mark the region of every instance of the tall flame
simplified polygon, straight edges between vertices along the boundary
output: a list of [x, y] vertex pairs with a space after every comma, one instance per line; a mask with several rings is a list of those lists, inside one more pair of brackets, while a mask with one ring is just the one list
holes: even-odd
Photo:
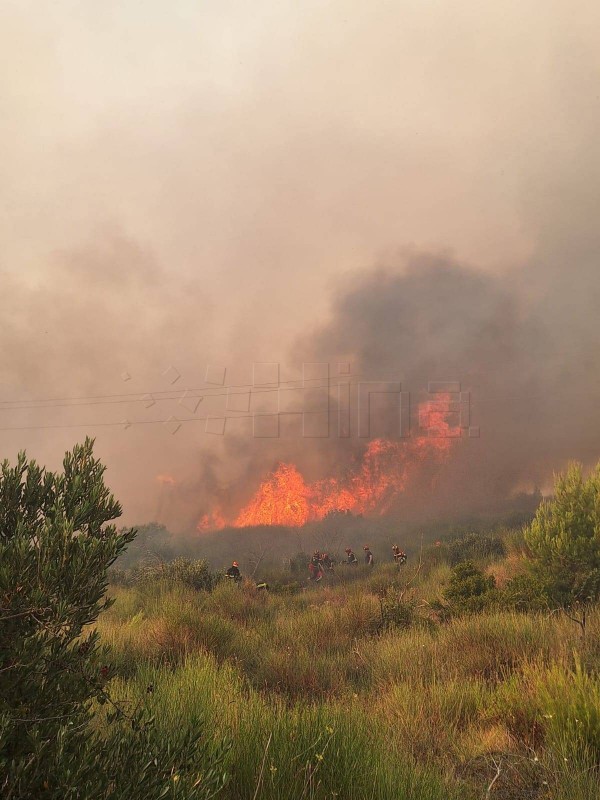
[[[322, 519], [331, 512], [338, 511], [360, 514], [372, 513], [385, 514], [401, 494], [405, 492], [412, 478], [418, 476], [420, 464], [442, 464], [448, 459], [454, 441], [460, 434], [460, 429], [451, 425], [448, 420], [450, 412], [450, 397], [441, 395], [439, 400], [419, 405], [419, 425], [428, 435], [397, 441], [378, 439], [370, 441], [359, 464], [350, 469], [343, 479], [332, 477], [308, 483], [294, 464], [282, 463], [263, 481], [250, 501], [238, 514], [232, 524], [236, 527], [267, 525], [301, 526], [310, 521]], [[199, 530], [223, 526], [224, 521], [219, 512], [203, 517], [198, 526]]]

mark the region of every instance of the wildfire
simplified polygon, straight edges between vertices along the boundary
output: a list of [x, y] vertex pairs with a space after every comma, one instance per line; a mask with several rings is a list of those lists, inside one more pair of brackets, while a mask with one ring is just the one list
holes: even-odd
[[[343, 478], [328, 478], [308, 483], [294, 464], [282, 463], [263, 481], [250, 501], [238, 514], [232, 524], [236, 527], [266, 525], [301, 526], [310, 521], [318, 520], [335, 511], [363, 514], [373, 513], [385, 514], [400, 495], [420, 473], [419, 465], [426, 464], [440, 465], [447, 460], [456, 437], [460, 436], [460, 430], [449, 423], [450, 407], [449, 398], [441, 396], [439, 400], [423, 404], [419, 408], [419, 426], [426, 434], [397, 441], [378, 439], [369, 442], [360, 462], [352, 467]], [[198, 531], [224, 527], [225, 521], [218, 510], [204, 516], [198, 524]]]

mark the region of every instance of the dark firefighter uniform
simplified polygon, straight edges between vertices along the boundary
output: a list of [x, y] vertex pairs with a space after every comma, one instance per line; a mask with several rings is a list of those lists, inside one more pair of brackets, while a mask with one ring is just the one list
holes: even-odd
[[227, 576], [237, 582], [241, 581], [241, 573], [239, 569], [238, 563], [234, 561], [232, 565], [228, 569], [226, 572]]

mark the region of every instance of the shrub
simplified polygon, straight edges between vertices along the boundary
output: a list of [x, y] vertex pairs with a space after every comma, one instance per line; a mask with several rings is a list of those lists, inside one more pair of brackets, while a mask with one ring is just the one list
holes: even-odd
[[398, 592], [392, 585], [379, 593], [380, 613], [380, 617], [376, 621], [376, 629], [378, 633], [395, 628], [408, 628], [413, 624], [416, 618], [416, 603], [413, 597], [405, 599], [402, 593]]
[[564, 757], [591, 758], [593, 763], [598, 764], [600, 757], [600, 677], [585, 671], [577, 657], [573, 669], [565, 669], [556, 665], [549, 671], [545, 685], [540, 687], [540, 701], [544, 710], [543, 719], [547, 734], [548, 742]]
[[534, 575], [525, 574], [515, 576], [506, 583], [499, 596], [501, 606], [519, 611], [541, 611], [549, 608], [550, 600], [546, 584]]
[[493, 576], [487, 576], [470, 561], [465, 561], [455, 566], [452, 571], [449, 583], [443, 593], [445, 599], [450, 605], [453, 611], [460, 612], [466, 611], [472, 612], [481, 610], [495, 598], [495, 581]]
[[168, 562], [159, 561], [147, 562], [133, 571], [131, 579], [132, 583], [142, 586], [160, 582], [169, 585], [179, 584], [200, 591], [212, 591], [220, 581], [222, 576], [210, 571], [207, 561], [203, 559], [192, 560], [180, 557]]
[[289, 563], [290, 571], [293, 576], [304, 580], [306, 578], [308, 571], [308, 567], [310, 560], [310, 556], [303, 552], [299, 552], [291, 558]]
[[564, 475], [558, 476], [555, 485], [555, 497], [550, 501], [545, 501], [540, 505], [533, 521], [525, 532], [525, 539], [531, 553], [533, 572], [546, 586], [550, 596], [556, 604], [569, 605], [575, 601], [586, 601], [600, 596], [600, 464], [587, 480], [583, 478], [581, 464], [572, 464]]
[[[104, 467], [93, 456], [93, 441], [89, 439], [65, 455], [62, 474], [48, 472], [21, 453], [14, 468], [4, 461], [0, 477], [0, 768], [2, 796], [7, 800], [22, 798], [150, 798], [183, 796], [172, 792], [172, 770], [182, 770], [184, 775], [201, 747], [199, 726], [191, 725], [176, 745], [160, 742], [153, 736], [151, 724], [140, 713], [126, 714], [112, 700], [106, 687], [113, 671], [107, 663], [107, 652], [98, 647], [98, 633], [85, 630], [111, 602], [104, 597], [108, 568], [134, 537], [134, 531], [117, 531], [114, 525], [105, 525], [121, 515], [121, 507], [103, 483]], [[222, 775], [209, 767], [206, 778], [189, 785], [185, 797], [206, 798], [222, 784]], [[112, 706], [105, 737], [91, 725], [90, 705], [93, 700]], [[123, 737], [124, 724], [130, 733]]]
[[491, 534], [483, 534], [471, 533], [459, 539], [452, 541], [448, 544], [448, 556], [450, 565], [455, 566], [462, 562], [472, 560], [491, 558], [502, 558], [505, 554], [505, 548], [501, 538]]

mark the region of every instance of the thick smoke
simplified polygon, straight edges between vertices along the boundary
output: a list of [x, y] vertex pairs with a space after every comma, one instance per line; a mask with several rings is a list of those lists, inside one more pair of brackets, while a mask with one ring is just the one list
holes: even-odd
[[[576, 314], [598, 294], [600, 275], [596, 269], [575, 268], [572, 281], [562, 282], [563, 271], [548, 269], [542, 287], [536, 285], [539, 261], [521, 269], [518, 284], [513, 276], [495, 275], [462, 266], [449, 257], [409, 252], [401, 254], [384, 265], [356, 272], [333, 290], [329, 320], [301, 338], [293, 349], [294, 363], [328, 361], [334, 371], [339, 362], [352, 364], [350, 438], [336, 438], [336, 391], [332, 391], [332, 434], [325, 440], [302, 438], [296, 430], [270, 447], [247, 449], [238, 441], [238, 452], [246, 451], [249, 462], [247, 477], [240, 482], [245, 498], [275, 458], [295, 462], [308, 476], [341, 475], [353, 459], [359, 459], [365, 445], [357, 436], [357, 385], [362, 381], [399, 381], [410, 394], [413, 412], [419, 402], [437, 399], [428, 393], [429, 382], [457, 382], [470, 397], [470, 427], [478, 429], [479, 436], [470, 436], [467, 428], [454, 444], [451, 460], [435, 476], [435, 482], [420, 486], [412, 495], [398, 497], [398, 512], [461, 513], [501, 507], [516, 491], [550, 487], [553, 471], [563, 468], [569, 459], [580, 459], [590, 466], [600, 456], [600, 430], [595, 422], [598, 402], [592, 355], [600, 327], [593, 313]], [[397, 432], [395, 400], [379, 414], [388, 417], [389, 432]], [[411, 435], [419, 437], [418, 418], [412, 413]]]
[[[375, 4], [348, 1], [215, 3], [59, 0], [51, 4], [6, 2], [0, 9], [1, 98], [0, 265], [2, 272], [0, 455], [11, 458], [22, 448], [54, 468], [73, 442], [94, 434], [112, 486], [131, 524], [154, 518], [186, 531], [217, 505], [234, 513], [278, 460], [294, 459], [310, 479], [341, 473], [362, 448], [356, 439], [305, 440], [290, 420], [283, 420], [279, 439], [253, 439], [251, 421], [239, 419], [220, 432], [219, 368], [227, 368], [222, 385], [250, 384], [253, 362], [280, 362], [282, 381], [298, 378], [302, 361], [351, 362], [355, 376], [399, 378], [416, 401], [430, 380], [458, 380], [472, 395], [472, 421], [482, 436], [458, 442], [434, 494], [419, 493], [415, 503], [459, 510], [494, 502], [521, 488], [549, 487], [552, 473], [572, 457], [591, 465], [600, 453], [597, 421], [600, 283], [599, 259], [600, 151], [598, 4], [523, 3]], [[186, 387], [207, 394], [196, 411], [180, 403]], [[79, 408], [39, 399], [86, 397]], [[172, 417], [191, 419], [178, 430], [161, 422]]]
[[[558, 284], [551, 270], [547, 270], [543, 293], [534, 287], [537, 265], [525, 268], [518, 278], [531, 280], [529, 292], [523, 293], [512, 277], [494, 276], [460, 266], [450, 258], [412, 253], [400, 257], [393, 263], [355, 275], [351, 287], [341, 291], [333, 303], [331, 319], [298, 348], [309, 361], [326, 352], [350, 360], [356, 372], [376, 380], [396, 377], [415, 399], [423, 398], [431, 381], [457, 381], [470, 395], [471, 425], [480, 429], [479, 438], [469, 438], [466, 429], [437, 488], [449, 507], [465, 510], [503, 500], [519, 488], [549, 485], [553, 471], [562, 468], [568, 459], [578, 458], [589, 464], [600, 456], [600, 432], [596, 422], [598, 395], [591, 343], [597, 343], [600, 326], [590, 307], [587, 314], [582, 298], [592, 305], [600, 287], [600, 274], [597, 269], [573, 269], [571, 282]], [[418, 500], [434, 503], [430, 496]]]

